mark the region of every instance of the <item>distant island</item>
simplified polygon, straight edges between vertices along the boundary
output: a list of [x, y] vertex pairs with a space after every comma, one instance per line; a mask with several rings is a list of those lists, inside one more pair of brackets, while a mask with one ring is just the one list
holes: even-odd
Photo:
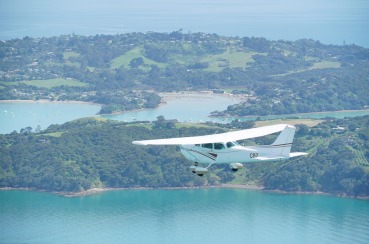
[[52, 101], [76, 100], [103, 104], [100, 113], [105, 114], [143, 108], [154, 108], [162, 102], [158, 92], [198, 91], [208, 90], [217, 93], [243, 94], [247, 99], [243, 102], [230, 107], [225, 111], [214, 111], [213, 116], [237, 115], [237, 116], [285, 114], [360, 109], [369, 108], [369, 84], [367, 80], [369, 69], [367, 63], [369, 59], [369, 49], [353, 45], [324, 45], [317, 41], [305, 39], [292, 42], [280, 40], [276, 41], [252, 37], [227, 37], [214, 34], [198, 33], [184, 34], [180, 30], [169, 33], [159, 33], [155, 32], [86, 36], [69, 35], [47, 38], [37, 38], [27, 37], [0, 42], [0, 100], [11, 100], [15, 99], [30, 100], [46, 99]]

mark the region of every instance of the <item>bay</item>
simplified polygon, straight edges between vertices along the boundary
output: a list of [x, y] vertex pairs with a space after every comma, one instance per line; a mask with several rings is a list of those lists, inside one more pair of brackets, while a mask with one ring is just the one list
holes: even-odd
[[225, 96], [203, 94], [201, 95], [190, 94], [186, 96], [179, 96], [169, 100], [155, 109], [147, 109], [134, 111], [130, 111], [119, 114], [109, 115], [96, 115], [100, 109], [100, 105], [84, 103], [60, 102], [0, 102], [0, 134], [12, 133], [14, 130], [18, 132], [23, 128], [30, 126], [35, 130], [40, 125], [41, 129], [45, 129], [52, 124], [62, 124], [69, 121], [85, 117], [97, 116], [109, 119], [127, 122], [140, 121], [152, 121], [156, 120], [158, 116], [162, 115], [167, 119], [176, 119], [181, 122], [191, 122], [196, 123], [210, 121], [224, 123], [228, 123], [236, 119], [242, 121], [255, 120], [259, 119], [264, 120], [296, 117], [299, 118], [313, 118], [317, 119], [329, 117], [339, 118], [369, 115], [369, 110], [362, 110], [329, 112], [300, 114], [240, 117], [217, 117], [219, 118], [209, 117], [210, 113], [216, 110], [220, 111], [225, 109], [232, 104], [238, 103], [238, 100], [231, 97]]
[[27, 102], [16, 101], [12, 102], [0, 102], [0, 118], [1, 124], [0, 129], [0, 133], [4, 134], [13, 132], [15, 129], [18, 133], [23, 128], [30, 126], [34, 130], [39, 126], [43, 129], [45, 129], [52, 124], [60, 124], [80, 118], [92, 116], [96, 115], [100, 108], [100, 105], [83, 103], [61, 102], [39, 102], [29, 101]]
[[135, 190], [109, 191], [90, 196], [70, 198], [40, 192], [18, 191], [0, 191], [0, 239], [2, 243], [369, 243], [369, 202], [365, 200], [342, 198], [320, 195], [290, 195], [240, 189], [212, 189], [164, 190]]
[[165, 103], [154, 109], [146, 109], [142, 110], [125, 112], [120, 114], [106, 115], [101, 116], [105, 118], [129, 122], [136, 121], [143, 121], [147, 120], [152, 121], [156, 120], [158, 116], [163, 115], [167, 119], [176, 119], [182, 122], [194, 122], [219, 121], [223, 119], [209, 117], [210, 113], [216, 110], [221, 111], [227, 109], [228, 106], [240, 102], [230, 96], [206, 94], [200, 94], [196, 93], [194, 94], [180, 95], [176, 96], [174, 95]]
[[86, 117], [97, 116], [109, 119], [128, 122], [137, 121], [152, 121], [156, 120], [158, 116], [162, 115], [167, 119], [176, 119], [182, 122], [205, 122], [211, 120], [217, 120], [208, 117], [212, 111], [219, 110], [225, 110], [230, 105], [238, 102], [231, 97], [205, 94], [189, 94], [185, 96], [181, 95], [174, 98], [154, 109], [146, 109], [134, 111], [128, 111], [120, 114], [106, 115], [96, 115], [100, 109], [100, 105], [84, 103], [62, 102], [0, 102], [0, 119], [1, 123], [0, 132], [4, 134], [13, 132], [29, 126], [35, 130], [39, 124], [41, 129], [45, 129], [52, 124], [61, 124], [76, 119]]

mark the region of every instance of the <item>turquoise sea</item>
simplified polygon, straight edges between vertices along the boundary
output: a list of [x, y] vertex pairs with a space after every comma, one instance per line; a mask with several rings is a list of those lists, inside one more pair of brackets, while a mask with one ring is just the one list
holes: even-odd
[[47, 193], [20, 191], [0, 191], [0, 243], [6, 243], [196, 243], [369, 243], [369, 201], [334, 197], [321, 195], [290, 195], [240, 189], [189, 189], [187, 190], [136, 190], [110, 191], [91, 196], [68, 198]]

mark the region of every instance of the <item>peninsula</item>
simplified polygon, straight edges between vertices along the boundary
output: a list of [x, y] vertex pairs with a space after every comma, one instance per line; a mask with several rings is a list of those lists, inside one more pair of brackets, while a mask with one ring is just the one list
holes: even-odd
[[103, 105], [100, 112], [106, 114], [129, 110], [156, 107], [162, 102], [158, 92], [209, 91], [216, 93], [226, 93], [245, 96], [242, 102], [230, 107], [225, 111], [215, 111], [213, 116], [255, 116], [362, 109], [368, 108], [369, 104], [367, 75], [369, 71], [367, 63], [369, 50], [355, 45], [325, 45], [317, 41], [305, 39], [292, 42], [280, 40], [276, 41], [252, 37], [227, 37], [214, 34], [198, 33], [184, 34], [180, 30], [169, 33], [161, 33], [153, 32], [87, 36], [69, 35], [47, 38], [36, 38], [28, 37], [0, 42], [0, 100], [38, 100], [42, 99], [62, 101], [72, 100], [98, 103]]

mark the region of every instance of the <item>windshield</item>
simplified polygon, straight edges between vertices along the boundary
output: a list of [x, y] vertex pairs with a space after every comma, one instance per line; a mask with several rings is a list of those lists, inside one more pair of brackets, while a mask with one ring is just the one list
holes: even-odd
[[227, 148], [231, 148], [238, 145], [236, 142], [227, 142], [226, 144]]

